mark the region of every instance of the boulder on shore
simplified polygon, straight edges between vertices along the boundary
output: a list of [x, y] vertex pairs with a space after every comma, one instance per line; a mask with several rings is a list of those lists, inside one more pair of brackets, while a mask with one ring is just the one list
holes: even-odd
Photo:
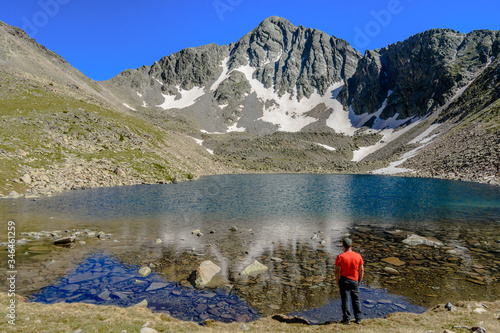
[[[218, 284], [216, 277], [221, 270], [219, 266], [215, 264], [212, 261], [208, 260], [202, 262], [196, 271], [196, 277], [194, 283], [197, 288], [214, 287]], [[218, 281], [221, 282], [223, 281]]]

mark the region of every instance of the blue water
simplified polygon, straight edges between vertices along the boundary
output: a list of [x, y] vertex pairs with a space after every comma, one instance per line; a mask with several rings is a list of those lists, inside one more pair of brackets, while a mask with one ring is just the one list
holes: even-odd
[[[134, 242], [138, 252], [154, 248], [154, 238], [160, 238], [173, 253], [187, 253], [195, 249], [216, 250], [216, 259], [226, 264], [227, 275], [239, 271], [243, 265], [282, 248], [299, 248], [306, 244], [313, 250], [318, 247], [318, 241], [312, 239], [313, 233], [320, 232], [326, 243], [321, 249], [332, 259], [340, 252], [335, 243], [354, 226], [366, 224], [374, 225], [382, 224], [413, 231], [435, 229], [447, 230], [447, 225], [464, 225], [468, 227], [497, 226], [500, 222], [500, 187], [455, 181], [359, 175], [230, 175], [204, 177], [197, 181], [165, 185], [148, 185], [95, 189], [59, 194], [52, 197], [33, 200], [0, 200], [0, 210], [7, 220], [15, 220], [19, 232], [79, 228], [105, 231], [123, 242]], [[33, 300], [42, 302], [79, 301], [101, 304], [132, 305], [146, 298], [154, 310], [167, 312], [181, 319], [200, 321], [209, 318], [226, 321], [255, 319], [258, 315], [255, 309], [234, 294], [216, 293], [180, 287], [178, 283], [153, 274], [145, 279], [137, 275], [137, 267], [125, 266], [114, 258], [91, 253], [89, 258], [53, 285], [41, 290]], [[383, 316], [396, 311], [422, 312], [423, 308], [412, 305], [411, 301], [397, 295], [391, 295], [384, 290], [367, 288], [361, 290], [367, 317]], [[338, 300], [332, 299], [319, 307], [295, 313], [319, 323], [340, 318]], [[199, 238], [190, 234], [193, 229], [200, 229], [205, 235]], [[163, 287], [156, 290], [147, 290], [152, 283], [161, 283]], [[229, 226], [237, 226], [239, 233], [229, 232]], [[233, 249], [242, 247], [235, 254]]]
[[500, 187], [474, 183], [442, 180], [364, 175], [227, 175], [204, 177], [197, 181], [166, 185], [148, 185], [92, 189], [61, 194], [48, 198], [41, 198], [34, 202], [27, 201], [21, 202], [15, 207], [2, 207], [7, 217], [10, 213], [63, 215], [66, 221], [131, 219], [138, 218], [199, 217], [207, 220], [232, 221], [237, 220], [252, 223], [272, 217], [290, 217], [294, 219], [316, 220], [321, 218], [353, 220], [357, 223], [364, 221], [380, 221], [400, 224], [433, 221], [496, 223], [500, 222]]
[[[127, 266], [104, 254], [93, 254], [87, 258], [64, 277], [30, 297], [30, 301], [49, 304], [63, 302], [70, 303], [79, 302], [102, 305], [131, 306], [140, 302], [146, 300], [150, 309], [157, 312], [163, 312], [182, 320], [200, 322], [209, 319], [225, 322], [247, 322], [261, 318], [257, 310], [253, 308], [245, 301], [236, 296], [233, 292], [217, 290], [213, 291], [198, 290], [181, 286], [153, 273], [145, 277], [138, 274], [139, 266]], [[384, 317], [391, 313], [404, 311], [418, 313], [424, 312], [426, 308], [414, 305], [407, 299], [401, 296], [389, 294], [386, 289], [376, 289], [360, 286], [360, 293], [364, 318]], [[319, 308], [290, 313], [291, 316], [299, 316], [308, 320], [313, 324], [320, 324], [335, 320], [339, 320], [342, 316], [339, 298], [330, 302]]]
[[155, 311], [164, 312], [176, 318], [183, 320], [200, 322], [209, 319], [225, 322], [256, 320], [260, 317], [257, 312], [248, 305], [246, 301], [240, 299], [233, 294], [219, 291], [200, 291], [190, 288], [186, 288], [166, 280], [153, 273], [145, 277], [138, 274], [139, 266], [125, 266], [118, 261], [108, 256], [100, 254], [90, 256], [65, 276], [52, 285], [41, 290], [29, 299], [34, 302], [51, 303], [65, 302], [69, 303], [80, 302], [101, 305], [131, 306], [144, 300], [148, 301], [148, 307]]

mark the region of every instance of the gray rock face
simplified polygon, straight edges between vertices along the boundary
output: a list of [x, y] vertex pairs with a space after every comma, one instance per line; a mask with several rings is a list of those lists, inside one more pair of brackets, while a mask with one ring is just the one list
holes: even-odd
[[159, 61], [154, 63], [149, 69], [148, 74], [151, 77], [155, 77], [163, 83], [162, 90], [163, 92], [171, 94], [176, 92], [176, 85], [185, 90], [189, 90], [196, 86], [201, 87], [216, 76], [220, 71], [219, 67], [224, 55], [227, 53], [227, 47], [214, 44], [210, 44], [194, 48], [188, 48], [169, 56], [163, 58]]
[[346, 41], [332, 37], [321, 31], [314, 29], [307, 29], [302, 26], [296, 27], [285, 19], [277, 17], [270, 17], [262, 22], [259, 26], [239, 40], [232, 51], [230, 63], [230, 68], [235, 68], [246, 65], [258, 68], [254, 75], [267, 88], [273, 88], [281, 96], [287, 92], [294, 96], [296, 87], [297, 98], [308, 97], [317, 89], [321, 95], [325, 94], [329, 86], [352, 76], [361, 55], [349, 45]]
[[[261, 83], [268, 91], [269, 96], [275, 94], [280, 97], [288, 93], [292, 99], [298, 102], [304, 97], [308, 98], [316, 92], [323, 96], [330, 93], [330, 89], [334, 83], [343, 82], [354, 74], [361, 55], [345, 41], [328, 35], [318, 30], [295, 26], [286, 20], [278, 17], [270, 17], [234, 44], [223, 46], [212, 44], [194, 48], [189, 48], [163, 58], [151, 66], [144, 66], [138, 69], [125, 71], [104, 84], [115, 92], [135, 110], [145, 107], [159, 107], [173, 111], [178, 115], [189, 118], [195, 125], [202, 124], [204, 131], [221, 132], [241, 119], [248, 131], [258, 133], [266, 132], [261, 128], [269, 128], [269, 124], [262, 121], [255, 127], [258, 119], [262, 117], [262, 110], [279, 104], [273, 100], [252, 94], [252, 86], [249, 81], [248, 72], [243, 73], [241, 68], [249, 66], [252, 70], [251, 78]], [[186, 91], [201, 91], [195, 97]], [[312, 109], [297, 110], [302, 114]], [[273, 132], [280, 127], [273, 125]], [[172, 96], [166, 104], [168, 96]]]
[[400, 119], [415, 116], [421, 117], [442, 106], [455, 94], [457, 90], [471, 81], [478, 72], [500, 53], [500, 31], [479, 30], [466, 34], [447, 29], [434, 29], [413, 36], [404, 41], [393, 44], [378, 51], [367, 51], [364, 57], [359, 63], [355, 73], [348, 83], [348, 89], [344, 89], [339, 96], [345, 105], [351, 105], [356, 114], [373, 113], [378, 110], [391, 90], [392, 94], [387, 98], [387, 106], [381, 114], [382, 119], [386, 119], [398, 114]]

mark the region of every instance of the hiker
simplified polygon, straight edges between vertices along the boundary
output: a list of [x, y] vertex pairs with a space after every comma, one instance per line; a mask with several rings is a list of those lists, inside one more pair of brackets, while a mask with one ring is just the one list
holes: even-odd
[[351, 313], [348, 307], [348, 295], [350, 294], [352, 306], [356, 323], [360, 325], [362, 317], [361, 304], [359, 293], [359, 286], [362, 282], [364, 270], [363, 260], [360, 254], [352, 251], [352, 240], [348, 238], [344, 238], [342, 242], [344, 248], [344, 252], [337, 256], [335, 264], [335, 277], [340, 289], [343, 317], [341, 323], [344, 324], [350, 324], [351, 317]]

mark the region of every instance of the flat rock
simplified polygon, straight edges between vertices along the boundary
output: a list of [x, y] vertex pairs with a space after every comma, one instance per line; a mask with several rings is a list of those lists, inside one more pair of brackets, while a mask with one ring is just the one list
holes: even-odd
[[405, 244], [412, 246], [425, 245], [435, 247], [440, 247], [444, 246], [444, 244], [438, 240], [434, 238], [430, 237], [424, 237], [414, 234], [409, 236], [402, 241]]
[[399, 258], [395, 257], [390, 257], [382, 259], [382, 261], [390, 264], [396, 266], [402, 266], [406, 264], [406, 263], [400, 260]]
[[272, 319], [283, 323], [294, 324], [299, 324], [310, 325], [310, 322], [306, 319], [299, 317], [293, 316], [295, 317], [291, 317], [284, 315], [279, 314], [272, 316]]
[[161, 289], [167, 286], [167, 283], [155, 282], [154, 283], [150, 283], [152, 284], [145, 290], [147, 291], [151, 291], [159, 289]]
[[264, 265], [256, 260], [252, 264], [248, 266], [241, 272], [240, 273], [241, 276], [250, 276], [259, 274], [268, 270], [268, 267]]

